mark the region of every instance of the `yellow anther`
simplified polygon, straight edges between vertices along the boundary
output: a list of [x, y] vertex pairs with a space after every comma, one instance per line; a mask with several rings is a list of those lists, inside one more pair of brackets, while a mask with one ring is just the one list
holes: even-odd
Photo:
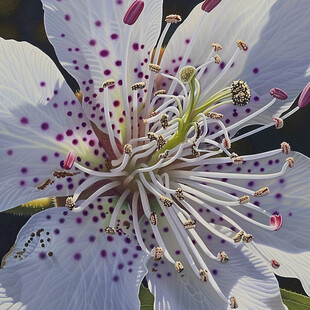
[[146, 84], [145, 82], [140, 82], [133, 84], [131, 87], [132, 90], [136, 90], [145, 88]]
[[238, 47], [239, 47], [240, 50], [246, 51], [247, 50], [247, 46], [245, 42], [239, 39], [236, 41]]
[[215, 52], [217, 52], [221, 50], [222, 50], [222, 46], [218, 43], [213, 43], [211, 44], [214, 49]]
[[157, 73], [159, 73], [161, 69], [161, 67], [159, 65], [155, 64], [151, 64], [153, 63], [149, 64], [149, 69], [154, 72]]
[[254, 196], [257, 197], [261, 197], [266, 195], [270, 193], [270, 191], [268, 187], [264, 187], [260, 189], [254, 193]]

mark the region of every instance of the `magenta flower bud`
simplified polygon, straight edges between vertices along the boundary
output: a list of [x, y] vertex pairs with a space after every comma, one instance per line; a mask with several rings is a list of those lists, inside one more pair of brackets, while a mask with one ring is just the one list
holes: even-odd
[[305, 87], [300, 96], [299, 101], [298, 99], [298, 104], [299, 108], [303, 108], [304, 107], [310, 103], [310, 81]]
[[123, 19], [123, 21], [125, 24], [132, 25], [134, 24], [140, 15], [144, 7], [144, 2], [140, 0], [135, 0], [137, 1], [134, 1], [127, 11]]
[[205, 0], [203, 4], [202, 5], [201, 9], [206, 12], [209, 13], [222, 1], [220, 0]]
[[288, 97], [286, 93], [282, 90], [278, 88], [274, 88], [270, 90], [270, 95], [280, 100], [286, 100]]
[[274, 231], [276, 231], [280, 229], [282, 225], [282, 216], [280, 215], [272, 215], [270, 219], [270, 225], [274, 227]]
[[72, 150], [70, 150], [66, 157], [65, 161], [64, 162], [64, 169], [69, 170], [71, 169], [74, 163], [76, 157], [76, 153]]

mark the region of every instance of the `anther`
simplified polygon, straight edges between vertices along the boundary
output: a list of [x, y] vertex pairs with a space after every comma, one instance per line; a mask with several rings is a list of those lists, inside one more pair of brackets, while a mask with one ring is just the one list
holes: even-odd
[[242, 157], [233, 157], [232, 160], [233, 158], [233, 163], [236, 165], [242, 165], [243, 163], [244, 162]]
[[294, 159], [292, 157], [288, 157], [286, 160], [287, 163], [288, 161], [288, 164], [289, 168], [293, 168], [294, 166]]
[[110, 235], [112, 235], [116, 234], [116, 232], [115, 228], [111, 227], [110, 228], [109, 226], [105, 228], [105, 232]]
[[219, 253], [218, 254], [217, 256], [221, 263], [227, 263], [229, 260], [228, 255], [223, 251]]
[[220, 64], [221, 62], [221, 57], [217, 54], [216, 53], [213, 57], [214, 61], [216, 64]]
[[132, 25], [134, 24], [140, 15], [144, 7], [144, 2], [139, 0], [135, 0], [137, 1], [134, 1], [127, 11], [123, 19], [123, 21], [125, 24]]
[[69, 170], [71, 169], [74, 163], [76, 157], [76, 153], [72, 150], [70, 150], [67, 155], [64, 161], [64, 169]]
[[[154, 116], [158, 115], [158, 113], [154, 111], [154, 113], [153, 111], [150, 115], [150, 117], [154, 117]], [[144, 123], [148, 122], [146, 121], [148, 120], [143, 120]]]
[[237, 309], [238, 307], [237, 301], [235, 297], [230, 297], [230, 305], [231, 309]]
[[258, 190], [254, 193], [254, 197], [262, 197], [270, 193], [270, 191], [268, 187], [264, 187]]
[[200, 157], [200, 153], [197, 149], [196, 145], [194, 143], [191, 148], [192, 154], [193, 156], [197, 158]]
[[53, 171], [53, 174], [52, 175], [57, 178], [60, 178], [71, 177], [77, 174], [79, 174], [78, 172], [74, 172], [60, 171]]
[[159, 139], [158, 138], [158, 137], [155, 133], [151, 132], [150, 131], [147, 135], [151, 142], [152, 141]]
[[128, 156], [132, 156], [132, 145], [130, 144], [125, 144], [124, 146], [124, 150], [123, 148], [125, 154], [130, 155]]
[[165, 129], [166, 129], [170, 126], [168, 122], [168, 115], [166, 114], [162, 114], [160, 118], [160, 122], [164, 130]]
[[82, 90], [76, 90], [74, 93], [79, 102], [82, 103], [83, 95], [84, 94], [80, 91]]
[[187, 67], [183, 67], [180, 72], [180, 77], [182, 81], [182, 82], [186, 83], [190, 83], [191, 79], [192, 80], [196, 73], [196, 69], [194, 67], [190, 66], [185, 66]]
[[40, 190], [44, 190], [48, 185], [52, 185], [54, 182], [54, 180], [48, 179], [45, 181], [40, 185], [36, 187], [36, 188]]
[[102, 85], [102, 88], [105, 88], [115, 85], [115, 80], [111, 79], [106, 80]]
[[190, 220], [185, 221], [183, 224], [185, 229], [194, 229], [196, 226], [196, 220], [188, 219]]
[[132, 90], [136, 90], [145, 88], [146, 84], [145, 82], [140, 82], [133, 84], [131, 87]]
[[152, 225], [157, 225], [158, 222], [158, 218], [156, 213], [154, 212], [153, 211], [150, 215], [150, 218], [149, 219]]
[[165, 94], [166, 94], [166, 90], [162, 89], [161, 90], [157, 90], [154, 94], [154, 96]]
[[208, 13], [209, 13], [222, 1], [220, 0], [205, 0], [201, 7], [202, 10]]
[[154, 259], [157, 260], [161, 260], [163, 257], [163, 249], [160, 247], [156, 247], [154, 253]]
[[238, 47], [239, 47], [240, 50], [246, 51], [247, 50], [247, 46], [245, 42], [239, 39], [236, 41]]
[[182, 20], [181, 16], [175, 14], [171, 14], [167, 16], [166, 15], [165, 21], [168, 23], [178, 23], [182, 21]]
[[156, 73], [159, 73], [161, 69], [161, 68], [160, 66], [156, 64], [150, 63], [149, 66], [150, 71], [152, 71]]
[[234, 105], [243, 106], [244, 106], [249, 103], [251, 96], [251, 94], [250, 89], [246, 82], [245, 82], [241, 80], [237, 80], [239, 81], [234, 81], [231, 85], [232, 98], [233, 102]]
[[200, 278], [202, 282], [207, 282], [208, 280], [208, 275], [207, 270], [201, 269], [200, 270]]
[[250, 202], [250, 197], [248, 195], [244, 195], [246, 196], [243, 196], [238, 199], [240, 205], [241, 204], [245, 204]]
[[223, 116], [223, 114], [215, 112], [208, 112], [207, 114], [206, 112], [206, 117], [208, 117], [212, 119], [221, 119]]
[[73, 197], [67, 197], [66, 199], [65, 206], [66, 206], [68, 210], [72, 210], [75, 206], [75, 201], [74, 203]]
[[184, 267], [180, 261], [176, 261], [175, 264], [175, 268], [178, 273], [181, 273], [184, 269]]
[[275, 269], [277, 269], [281, 266], [280, 265], [276, 260], [272, 259], [270, 262], [272, 267]]
[[196, 138], [194, 139], [198, 140], [198, 139], [201, 135], [201, 127], [197, 121], [196, 123], [197, 129], [196, 134]]
[[222, 46], [218, 43], [213, 43], [211, 44], [214, 49], [215, 52], [217, 52], [221, 50], [222, 50]]
[[274, 227], [274, 231], [278, 231], [281, 228], [282, 224], [282, 216], [280, 215], [272, 215], [270, 218], [270, 226], [273, 226]]
[[280, 129], [283, 128], [284, 124], [284, 123], [283, 119], [276, 117], [274, 117], [273, 120], [275, 123], [275, 127], [276, 129]]
[[160, 200], [163, 204], [165, 207], [171, 207], [173, 203], [173, 201], [167, 197], [166, 196], [162, 196], [161, 195]]
[[234, 241], [234, 243], [239, 243], [241, 241], [244, 234], [244, 231], [240, 230], [242, 231], [240, 231], [232, 238]]
[[290, 145], [286, 142], [282, 142], [281, 144], [281, 148], [283, 153], [288, 154], [290, 153], [291, 149]]
[[244, 234], [242, 237], [243, 244], [244, 243], [248, 243], [252, 242], [254, 238], [253, 237], [251, 234]]
[[177, 188], [176, 191], [176, 195], [179, 200], [184, 200], [184, 194], [182, 189], [181, 188]]
[[231, 141], [229, 139], [225, 138], [222, 140], [222, 144], [226, 149], [230, 149], [231, 147]]
[[163, 136], [164, 135], [159, 134], [161, 135], [157, 136], [157, 148], [158, 150], [162, 148], [166, 143], [166, 141]]
[[298, 102], [298, 106], [299, 108], [303, 108], [304, 107], [310, 103], [310, 81], [305, 87], [302, 92], [299, 98]]
[[167, 158], [169, 154], [169, 150], [166, 150], [166, 151], [158, 156], [159, 159], [163, 159]]
[[230, 158], [233, 159], [239, 157], [237, 156], [239, 155], [234, 152], [233, 151], [230, 155]]
[[271, 96], [280, 100], [286, 100], [288, 97], [286, 93], [282, 90], [278, 88], [274, 88], [270, 90], [270, 94]]

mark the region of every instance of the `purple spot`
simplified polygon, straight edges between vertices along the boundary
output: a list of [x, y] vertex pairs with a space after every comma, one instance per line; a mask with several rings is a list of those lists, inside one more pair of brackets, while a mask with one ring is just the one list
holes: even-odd
[[95, 46], [96, 44], [96, 40], [92, 39], [89, 41], [89, 45], [91, 46]]
[[26, 167], [24, 167], [21, 169], [21, 173], [26, 174], [28, 170]]
[[97, 223], [99, 220], [97, 216], [93, 216], [92, 220], [93, 220], [94, 223]]
[[46, 253], [44, 252], [40, 252], [38, 255], [39, 258], [43, 260], [44, 259], [46, 258]]
[[252, 70], [254, 74], [257, 74], [259, 71], [260, 70], [256, 67]]
[[68, 136], [72, 136], [73, 135], [73, 131], [70, 129], [66, 131], [66, 135]]
[[111, 70], [107, 69], [103, 72], [105, 73], [103, 74], [107, 76], [111, 74]]
[[247, 217], [250, 218], [254, 217], [253, 216], [253, 214], [249, 212], [248, 214], [247, 212]]
[[41, 157], [41, 161], [43, 162], [47, 162], [48, 158], [48, 157], [44, 155], [44, 156]]
[[116, 282], [119, 280], [119, 276], [115, 275], [113, 278], [113, 281]]
[[120, 264], [118, 264], [117, 268], [120, 270], [124, 268], [124, 266], [121, 262]]
[[56, 235], [60, 233], [60, 230], [59, 229], [55, 229], [54, 232]]
[[96, 20], [98, 21], [95, 21], [95, 25], [98, 27], [99, 27], [103, 24], [102, 23], [100, 20]]
[[44, 130], [48, 130], [49, 128], [49, 124], [45, 122], [46, 123], [42, 123], [41, 125], [41, 129]]
[[219, 68], [222, 70], [223, 70], [226, 64], [224, 63], [226, 62], [222, 62], [219, 64]]
[[185, 44], [189, 44], [190, 43], [190, 39], [186, 39], [185, 42]]
[[96, 236], [91, 235], [90, 237], [89, 235], [89, 240], [90, 242], [94, 242], [96, 238], [94, 237]]
[[251, 187], [255, 184], [253, 183], [255, 182], [251, 181], [249, 183], [248, 181], [248, 186]]
[[76, 223], [79, 224], [83, 223], [82, 222], [82, 218], [78, 217], [76, 219]]
[[48, 214], [46, 217], [47, 220], [50, 220], [51, 218], [50, 214], [49, 216]]
[[105, 50], [101, 50], [99, 54], [101, 57], [107, 57], [109, 55], [109, 51], [104, 49]]
[[161, 279], [160, 278], [162, 277], [161, 274], [157, 273], [156, 277], [157, 275], [157, 278]]
[[123, 248], [122, 252], [123, 254], [127, 254], [128, 253], [128, 249], [127, 248]]
[[58, 141], [62, 141], [64, 138], [63, 134], [58, 134], [56, 137], [57, 142]]
[[139, 44], [137, 43], [133, 43], [132, 48], [136, 51], [140, 50], [139, 49]]
[[11, 156], [13, 154], [13, 150], [8, 150], [7, 153], [8, 156]]
[[269, 160], [268, 163], [270, 165], [274, 164], [273, 163], [273, 160]]
[[69, 243], [73, 243], [74, 241], [74, 237], [68, 237], [67, 242]]
[[66, 14], [64, 17], [66, 21], [70, 21], [71, 18], [69, 14]]
[[180, 255], [181, 251], [180, 253], [180, 250], [176, 250], [175, 253], [176, 255]]
[[116, 67], [117, 66], [121, 66], [122, 65], [122, 61], [118, 60], [116, 61], [115, 62]]
[[282, 198], [282, 194], [281, 193], [277, 193], [275, 196], [276, 199], [278, 199]]
[[260, 163], [256, 161], [255, 163], [254, 161], [254, 166], [256, 167], [260, 165]]
[[41, 87], [44, 87], [46, 84], [43, 80], [40, 84]]
[[81, 253], [77, 253], [79, 252], [75, 253], [73, 257], [74, 257], [74, 259], [78, 261], [79, 260], [80, 260], [82, 256], [81, 257]]
[[112, 242], [114, 240], [113, 236], [109, 235], [107, 237], [107, 241]]
[[59, 220], [59, 224], [60, 222], [61, 224], [65, 222], [65, 219], [64, 218], [60, 218]]
[[212, 272], [213, 275], [217, 275], [218, 271], [215, 269], [213, 269]]
[[253, 99], [255, 100], [253, 101], [257, 101], [255, 102], [259, 101], [259, 97], [257, 96], [256, 95]]
[[24, 117], [23, 116], [20, 120], [21, 124], [26, 125], [30, 122], [29, 121], [28, 118]]
[[56, 188], [58, 191], [62, 189], [63, 187], [63, 185], [62, 184], [58, 184], [57, 183]]
[[24, 186], [26, 184], [24, 180], [22, 180], [19, 182], [20, 186]]
[[169, 228], [168, 227], [164, 227], [163, 230], [166, 234], [169, 230]]
[[286, 181], [284, 179], [280, 179], [279, 182], [280, 183], [282, 184]]
[[118, 38], [118, 34], [114, 34], [116, 33], [113, 34], [109, 37], [112, 37], [110, 38], [114, 40]]
[[291, 212], [287, 215], [292, 216], [292, 212]]

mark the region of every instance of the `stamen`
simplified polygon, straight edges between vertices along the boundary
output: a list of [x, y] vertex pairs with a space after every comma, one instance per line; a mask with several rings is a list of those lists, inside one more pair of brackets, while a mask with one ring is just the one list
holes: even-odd
[[166, 90], [162, 89], [160, 90], [156, 90], [158, 91], [154, 92], [154, 96], [165, 94], [166, 94]]
[[241, 241], [244, 234], [244, 231], [240, 230], [242, 231], [240, 231], [232, 238], [235, 243], [239, 243]]
[[154, 212], [153, 211], [150, 215], [150, 218], [149, 219], [152, 225], [157, 225], [158, 222], [158, 218], [156, 213]]
[[70, 210], [71, 210], [75, 207], [75, 203], [73, 199], [73, 197], [67, 197], [66, 200], [65, 206]]
[[251, 96], [250, 88], [248, 86], [246, 82], [239, 80], [237, 81], [235, 81], [231, 84], [232, 98], [234, 105], [243, 106], [249, 103]]
[[156, 247], [154, 251], [154, 259], [158, 261], [162, 259], [164, 255], [163, 253], [163, 249], [160, 247]]
[[235, 157], [235, 154], [232, 159], [233, 159], [233, 163], [236, 165], [242, 165], [244, 161], [243, 158], [244, 157]]
[[270, 225], [274, 227], [274, 231], [278, 231], [281, 228], [282, 224], [282, 216], [280, 215], [273, 215], [272, 217], [271, 215], [270, 221]]
[[273, 120], [275, 123], [275, 127], [276, 129], [280, 129], [283, 128], [284, 124], [284, 123], [283, 119], [276, 117], [274, 117]]
[[[160, 66], [156, 64], [151, 63], [149, 64], [149, 68], [152, 72], [159, 73], [161, 69], [161, 68]], [[154, 94], [155, 96], [155, 93]]]
[[105, 232], [110, 235], [112, 235], [116, 234], [116, 232], [115, 228], [109, 226], [105, 228]]
[[217, 54], [216, 53], [213, 57], [215, 64], [220, 64], [221, 62], [221, 57]]
[[167, 158], [169, 154], [169, 150], [166, 150], [164, 153], [160, 154], [159, 154], [158, 158], [161, 159], [166, 159]]
[[288, 164], [289, 168], [293, 168], [294, 166], [294, 159], [291, 157], [290, 157], [286, 159], [286, 161]]
[[196, 226], [196, 221], [191, 219], [187, 220], [183, 223], [185, 229], [194, 229]]
[[181, 273], [184, 269], [184, 267], [180, 261], [176, 261], [175, 266], [176, 271], [179, 273]]
[[223, 117], [224, 115], [220, 113], [214, 112], [210, 112], [206, 113], [206, 116], [212, 119], [218, 120], [219, 119]]
[[251, 234], [243, 234], [242, 239], [243, 243], [248, 243], [252, 242], [254, 238], [253, 237]]
[[106, 80], [102, 85], [102, 88], [105, 88], [115, 85], [115, 80], [111, 79]]
[[237, 309], [238, 307], [237, 301], [235, 297], [230, 297], [230, 303], [231, 309]]
[[165, 207], [171, 207], [173, 203], [173, 201], [167, 197], [166, 196], [162, 196], [161, 195], [160, 200]]
[[254, 193], [254, 197], [261, 197], [265, 196], [270, 193], [270, 191], [268, 187], [264, 187], [258, 190]]
[[219, 259], [221, 263], [227, 263], [229, 260], [228, 255], [223, 251], [219, 253], [218, 254], [218, 259]]
[[245, 42], [239, 39], [236, 41], [238, 47], [239, 47], [240, 50], [246, 51], [247, 50], [247, 46]]
[[128, 144], [125, 144], [124, 147], [124, 153], [130, 156], [132, 156], [133, 152], [132, 149], [132, 145]]
[[200, 157], [200, 153], [197, 149], [196, 145], [194, 143], [191, 148], [192, 152], [192, 155], [196, 158]]
[[144, 82], [138, 82], [134, 84], [131, 86], [131, 88], [134, 92], [134, 90], [144, 89], [146, 85], [146, 83]]
[[165, 129], [166, 129], [170, 126], [168, 120], [168, 115], [166, 114], [162, 114], [160, 118], [160, 122], [164, 130]]
[[179, 200], [184, 200], [184, 194], [182, 188], [178, 187], [180, 188], [177, 188], [175, 192], [176, 196]]
[[280, 265], [276, 260], [272, 259], [270, 262], [272, 267], [275, 269], [277, 269], [281, 266]]
[[286, 93], [282, 90], [278, 88], [274, 88], [270, 90], [270, 94], [271, 96], [280, 100], [286, 100], [288, 97]]
[[291, 150], [290, 145], [286, 142], [282, 142], [281, 145], [281, 149], [283, 153], [288, 154], [289, 154]]
[[60, 178], [70, 177], [75, 175], [78, 174], [79, 174], [79, 172], [75, 172], [59, 171], [53, 171], [53, 174], [52, 175], [57, 178], [59, 179]]
[[211, 44], [214, 49], [215, 52], [217, 52], [221, 50], [222, 50], [222, 48], [221, 44], [217, 43], [213, 43]]
[[200, 268], [199, 274], [200, 272], [200, 277], [202, 282], [207, 282], [208, 280], [208, 275], [207, 270], [201, 269]]
[[248, 195], [244, 195], [246, 196], [243, 196], [238, 199], [240, 205], [241, 204], [245, 204], [250, 202], [250, 197]]
[[165, 21], [168, 23], [178, 23], [182, 21], [182, 20], [181, 16], [175, 14], [171, 14], [171, 15], [166, 16]]
[[40, 190], [44, 190], [48, 185], [52, 185], [54, 182], [54, 180], [48, 179], [46, 180], [40, 185], [36, 187], [36, 188]]
[[70, 150], [65, 159], [64, 164], [64, 169], [69, 170], [71, 169], [74, 163], [76, 156], [76, 155], [75, 151], [71, 150]]
[[190, 83], [191, 81], [194, 77], [196, 73], [196, 69], [192, 66], [186, 66], [181, 69], [180, 74], [181, 81], [185, 83]]
[[140, 15], [144, 7], [144, 2], [139, 0], [135, 0], [137, 1], [134, 1], [125, 14], [124, 19], [123, 17], [123, 22], [128, 25], [133, 25], [136, 21]]
[[209, 13], [222, 1], [220, 0], [205, 0], [201, 7], [202, 10], [208, 13]]
[[157, 150], [159, 150], [166, 144], [166, 140], [164, 138], [162, 134], [160, 134], [157, 138]]
[[222, 144], [226, 149], [230, 149], [231, 148], [231, 144], [230, 139], [225, 138], [222, 140]]
[[153, 132], [149, 132], [147, 135], [150, 140], [151, 141], [158, 140], [158, 136], [154, 133]]

